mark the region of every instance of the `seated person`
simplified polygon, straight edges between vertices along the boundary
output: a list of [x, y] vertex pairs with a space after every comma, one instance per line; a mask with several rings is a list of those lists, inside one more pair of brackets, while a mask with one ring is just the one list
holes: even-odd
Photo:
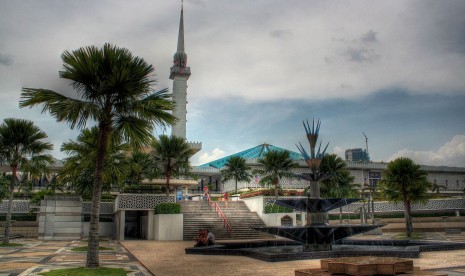
[[207, 231], [202, 229], [199, 229], [198, 236], [194, 239], [196, 243], [194, 246], [194, 247], [198, 247], [205, 246], [208, 244], [207, 239]]
[[207, 235], [207, 244], [209, 245], [213, 245], [215, 242], [215, 237], [213, 233], [207, 229], [208, 234]]

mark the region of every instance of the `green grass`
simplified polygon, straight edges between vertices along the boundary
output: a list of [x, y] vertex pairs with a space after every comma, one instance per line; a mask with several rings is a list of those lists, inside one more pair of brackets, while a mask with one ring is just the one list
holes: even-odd
[[407, 239], [420, 240], [425, 238], [424, 233], [414, 232], [413, 232], [411, 237], [409, 238], [406, 233], [400, 233], [393, 236], [394, 239]]
[[1, 243], [3, 244], [0, 244], [0, 247], [10, 247], [23, 246], [23, 244], [13, 243], [5, 244]]
[[[88, 246], [83, 246], [81, 247], [75, 247], [70, 250], [72, 251], [76, 251], [81, 252], [86, 251], [88, 250]], [[105, 247], [101, 247], [100, 245], [99, 250], [114, 250], [111, 248]]]
[[62, 269], [49, 271], [49, 272], [40, 273], [40, 275], [51, 276], [96, 276], [103, 275], [122, 276], [126, 276], [128, 272], [128, 271], [125, 270], [121, 268], [107, 268], [101, 267], [96, 269], [82, 268]]

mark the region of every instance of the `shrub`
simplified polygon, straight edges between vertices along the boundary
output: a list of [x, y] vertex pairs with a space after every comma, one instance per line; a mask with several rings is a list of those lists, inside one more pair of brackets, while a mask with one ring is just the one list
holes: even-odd
[[30, 200], [30, 203], [34, 205], [40, 205], [41, 200], [43, 200], [46, 195], [54, 195], [55, 193], [51, 190], [40, 190], [33, 195]]
[[293, 212], [293, 209], [276, 205], [272, 204], [274, 205], [265, 205], [265, 213], [289, 213]]
[[177, 203], [161, 203], [157, 205], [156, 205], [154, 210], [155, 212], [155, 214], [180, 214], [181, 212], [181, 205]]

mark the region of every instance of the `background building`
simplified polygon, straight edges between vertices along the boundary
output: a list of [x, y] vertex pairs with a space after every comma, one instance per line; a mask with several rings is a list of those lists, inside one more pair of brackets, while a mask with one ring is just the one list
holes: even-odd
[[369, 155], [367, 151], [362, 149], [363, 148], [357, 148], [353, 149], [347, 149], [345, 152], [345, 159], [346, 161], [365, 162], [369, 162], [370, 160]]

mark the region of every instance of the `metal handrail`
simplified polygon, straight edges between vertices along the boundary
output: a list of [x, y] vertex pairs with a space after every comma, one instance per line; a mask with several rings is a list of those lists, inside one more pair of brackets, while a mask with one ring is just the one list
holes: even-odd
[[215, 207], [215, 211], [217, 212], [218, 216], [222, 218], [224, 226], [226, 229], [228, 235], [230, 235], [232, 230], [232, 229], [223, 212], [221, 208], [218, 204], [219, 203], [211, 201], [211, 199], [209, 195], [207, 195], [207, 199], [208, 203], [210, 206], [214, 205]]

